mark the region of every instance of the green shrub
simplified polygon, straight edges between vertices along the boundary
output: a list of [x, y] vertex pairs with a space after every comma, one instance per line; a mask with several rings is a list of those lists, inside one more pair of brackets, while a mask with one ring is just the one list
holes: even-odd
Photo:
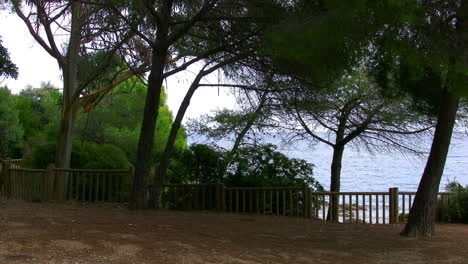
[[[129, 161], [128, 161], [124, 152], [116, 146], [108, 144], [99, 144], [92, 142], [88, 142], [74, 141], [73, 144], [70, 167], [80, 169], [127, 169], [130, 165]], [[35, 147], [30, 158], [26, 161], [28, 165], [34, 168], [47, 168], [48, 165], [53, 163], [55, 155], [56, 145], [55, 143], [47, 142]]]
[[323, 191], [323, 187], [313, 176], [313, 164], [301, 159], [290, 158], [278, 151], [276, 146], [269, 144], [265, 145], [260, 145], [253, 147], [244, 147], [237, 150], [234, 154], [225, 177], [224, 182], [226, 186], [241, 187], [273, 187], [306, 186], [311, 187], [313, 191]]
[[448, 221], [451, 222], [468, 223], [468, 186], [463, 187], [462, 185], [456, 182], [452, 182], [446, 185], [446, 190], [451, 193], [448, 202], [447, 213]]

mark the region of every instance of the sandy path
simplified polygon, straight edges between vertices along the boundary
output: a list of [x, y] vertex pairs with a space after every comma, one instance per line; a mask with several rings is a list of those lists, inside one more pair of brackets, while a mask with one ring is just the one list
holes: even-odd
[[148, 211], [142, 212], [133, 212], [114, 204], [72, 205], [37, 203], [28, 203], [16, 201], [0, 200], [0, 263], [45, 263], [49, 264], [110, 263], [292, 263], [468, 263], [468, 225], [438, 225], [436, 237], [415, 239], [401, 237], [397, 234], [403, 226], [397, 225], [358, 225], [332, 224], [296, 218], [223, 214], [207, 212]]

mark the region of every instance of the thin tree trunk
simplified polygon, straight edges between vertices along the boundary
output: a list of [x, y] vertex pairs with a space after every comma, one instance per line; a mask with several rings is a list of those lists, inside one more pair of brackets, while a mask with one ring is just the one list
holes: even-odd
[[155, 171], [155, 178], [153, 187], [150, 191], [150, 199], [148, 207], [153, 208], [158, 208], [161, 196], [162, 187], [164, 183], [167, 172], [170, 162], [170, 158], [172, 154], [174, 143], [176, 139], [178, 131], [180, 127], [185, 114], [190, 104], [191, 99], [196, 90], [198, 89], [201, 79], [218, 69], [229, 64], [234, 62], [243, 57], [241, 56], [235, 56], [224, 61], [212, 67], [207, 70], [203, 70], [199, 72], [199, 73], [192, 83], [183, 100], [180, 106], [175, 119], [172, 125], [170, 133], [167, 140], [165, 149], [160, 160], [160, 162]]
[[433, 141], [430, 152], [415, 198], [414, 202], [409, 215], [407, 224], [400, 235], [415, 237], [420, 235], [425, 236], [430, 236], [434, 235], [435, 210], [438, 191], [448, 152], [458, 107], [459, 98], [451, 94], [445, 89], [443, 94]]
[[148, 207], [154, 209], [159, 207], [161, 193], [164, 182], [170, 163], [170, 158], [172, 154], [175, 141], [182, 122], [184, 116], [190, 104], [191, 99], [198, 87], [199, 82], [203, 76], [199, 75], [193, 82], [186, 94], [180, 106], [171, 128], [162, 157], [160, 159], [159, 165], [155, 170], [155, 178], [153, 186], [151, 190], [150, 196], [149, 203]]
[[261, 96], [259, 104], [255, 110], [251, 115], [247, 121], [247, 123], [236, 138], [232, 148], [231, 149], [227, 154], [226, 160], [224, 162], [223, 167], [221, 171], [221, 175], [223, 178], [231, 162], [235, 152], [237, 151], [249, 130], [251, 129], [258, 117], [261, 113], [265, 105], [268, 93], [268, 91], [265, 91]]
[[[344, 145], [338, 144], [333, 147], [333, 155], [331, 167], [331, 175], [330, 192], [340, 192], [341, 178], [342, 161], [344, 150]], [[339, 196], [332, 195], [330, 203], [331, 207], [331, 213], [329, 209], [329, 212], [327, 218], [328, 221], [338, 221]]]

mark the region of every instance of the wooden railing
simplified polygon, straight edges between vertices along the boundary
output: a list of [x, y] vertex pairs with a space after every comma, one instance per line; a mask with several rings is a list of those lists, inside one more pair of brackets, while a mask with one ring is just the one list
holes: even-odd
[[223, 196], [224, 186], [220, 184], [167, 184], [163, 185], [161, 202], [163, 208], [169, 209], [190, 210], [216, 210], [220, 211], [223, 210], [223, 206], [221, 202]]
[[9, 163], [10, 168], [23, 168], [23, 160], [21, 159], [10, 159], [6, 161]]
[[224, 199], [225, 209], [226, 212], [241, 213], [251, 213], [290, 216], [300, 216], [305, 217], [310, 215], [308, 202], [311, 201], [308, 197], [310, 189], [301, 187], [272, 187], [266, 188], [236, 187], [234, 188], [225, 188], [225, 195]]
[[[164, 208], [190, 210], [216, 210], [231, 213], [249, 213], [280, 216], [293, 216], [335, 221], [345, 223], [392, 224], [406, 221], [406, 217], [414, 200], [415, 192], [399, 192], [397, 188], [390, 188], [388, 192], [312, 192], [310, 188], [304, 187], [276, 187], [258, 188], [246, 187], [226, 188], [220, 184], [206, 184], [192, 185], [165, 185], [163, 199]], [[450, 193], [442, 193], [438, 194], [437, 213], [437, 221], [447, 221], [447, 207]], [[337, 208], [333, 208], [332, 199], [336, 199]]]
[[[268, 187], [264, 188], [250, 187], [225, 188], [223, 184], [168, 184], [163, 186], [161, 203], [163, 208], [185, 210], [213, 210], [232, 213], [251, 213], [268, 215], [301, 217], [349, 223], [390, 224], [404, 222], [414, 201], [415, 192], [399, 192], [397, 188], [390, 188], [388, 192], [313, 192], [309, 187]], [[46, 170], [15, 168], [10, 168], [2, 172], [3, 184], [1, 190], [4, 195], [10, 198], [32, 201], [69, 200], [92, 202], [127, 202], [131, 186], [130, 181], [134, 173], [133, 168], [126, 170], [100, 170], [60, 169], [50, 168]], [[440, 192], [438, 196], [436, 219], [440, 221], [448, 221], [447, 211], [450, 197], [450, 193]]]
[[42, 201], [47, 200], [50, 192], [48, 178], [47, 170], [33, 169], [25, 169], [11, 168], [6, 171], [8, 172], [3, 172], [3, 180], [4, 184], [2, 189], [5, 196], [9, 198], [15, 199], [19, 199], [31, 201]]
[[1, 160], [0, 158], [0, 173], [3, 169], [4, 164], [9, 168], [22, 168], [23, 166], [23, 160], [21, 159], [11, 159]]
[[[320, 205], [315, 207], [315, 211], [311, 214], [319, 219], [326, 220], [334, 219], [336, 221], [350, 223], [390, 224], [407, 221], [407, 216], [414, 201], [415, 192], [399, 192], [397, 188], [390, 188], [388, 192], [341, 192], [337, 193], [329, 192], [315, 192], [311, 194]], [[437, 221], [443, 221], [447, 220], [447, 206], [450, 193], [442, 192], [438, 194], [438, 201], [436, 211]], [[334, 210], [330, 203], [331, 197], [335, 197], [338, 201], [338, 208]], [[333, 212], [338, 212], [338, 216], [333, 218]]]
[[66, 199], [71, 200], [93, 202], [97, 202], [101, 201], [106, 202], [123, 202], [128, 200], [132, 170], [133, 169], [121, 170], [102, 170], [68, 169], [53, 169], [56, 175], [67, 178], [66, 183]]
[[123, 202], [127, 200], [129, 195], [131, 174], [133, 176], [133, 168], [126, 170], [95, 170], [73, 169], [57, 169], [52, 167], [47, 169], [38, 169], [10, 168], [3, 172], [3, 181], [2, 192], [4, 196], [14, 199], [20, 199], [30, 201], [71, 200], [93, 202], [101, 201], [108, 202]]

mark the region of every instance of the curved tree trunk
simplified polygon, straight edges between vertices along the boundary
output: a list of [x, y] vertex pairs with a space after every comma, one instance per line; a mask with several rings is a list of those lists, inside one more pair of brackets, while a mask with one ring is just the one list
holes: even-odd
[[419, 235], [426, 236], [430, 236], [434, 235], [435, 210], [438, 191], [448, 152], [458, 107], [459, 98], [451, 94], [446, 90], [444, 90], [435, 132], [430, 152], [415, 198], [414, 202], [409, 214], [408, 221], [401, 235], [414, 237]]
[[[330, 192], [339, 192], [340, 190], [341, 180], [340, 182], [341, 175], [342, 161], [344, 150], [344, 145], [338, 144], [333, 147], [333, 155], [331, 167], [331, 175]], [[332, 221], [338, 221], [339, 196], [331, 196], [331, 202], [330, 200], [331, 209], [328, 213], [327, 220]]]
[[159, 208], [160, 198], [162, 189], [170, 163], [170, 158], [172, 154], [175, 141], [176, 141], [178, 131], [179, 131], [183, 118], [190, 104], [191, 99], [198, 87], [199, 82], [202, 76], [198, 76], [194, 81], [187, 92], [180, 106], [171, 128], [166, 144], [164, 151], [160, 160], [159, 166], [155, 170], [155, 178], [153, 187], [150, 192], [150, 197], [148, 207], [154, 209]]
[[199, 86], [200, 81], [206, 76], [218, 69], [224, 66], [234, 62], [238, 60], [242, 56], [234, 56], [206, 70], [200, 71], [197, 76], [193, 81], [186, 94], [180, 106], [175, 119], [172, 125], [170, 133], [167, 140], [165, 149], [160, 160], [160, 162], [155, 171], [155, 177], [154, 184], [150, 191], [150, 196], [149, 203], [148, 207], [153, 208], [158, 208], [160, 202], [162, 187], [164, 183], [173, 149], [176, 138], [183, 119], [188, 108], [192, 97]]
[[221, 177], [224, 177], [231, 162], [233, 158], [234, 154], [239, 148], [245, 137], [263, 111], [265, 104], [267, 100], [268, 91], [266, 91], [262, 93], [259, 104], [253, 113], [249, 116], [246, 124], [236, 138], [232, 148], [231, 149], [227, 154], [226, 160], [224, 162], [223, 166], [221, 170]]

